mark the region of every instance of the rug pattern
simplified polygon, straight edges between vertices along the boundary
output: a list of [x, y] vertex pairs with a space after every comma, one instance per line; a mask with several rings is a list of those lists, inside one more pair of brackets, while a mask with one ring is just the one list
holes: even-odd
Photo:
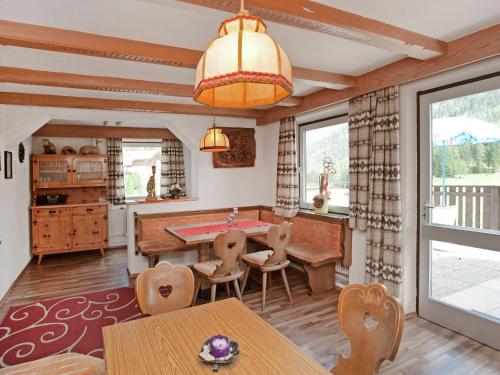
[[27, 305], [10, 307], [0, 326], [0, 368], [30, 361], [56, 354], [73, 352], [103, 358], [102, 327], [143, 317], [137, 302], [134, 288], [118, 288], [110, 290], [95, 292], [77, 296], [47, 300]]

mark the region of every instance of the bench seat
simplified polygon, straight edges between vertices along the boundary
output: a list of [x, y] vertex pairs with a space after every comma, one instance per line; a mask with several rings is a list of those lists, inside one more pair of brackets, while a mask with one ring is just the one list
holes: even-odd
[[154, 267], [159, 260], [160, 255], [162, 255], [177, 251], [182, 251], [194, 249], [197, 247], [193, 245], [186, 245], [184, 241], [176, 238], [170, 238], [163, 240], [148, 240], [138, 241], [137, 245], [138, 249], [143, 256], [147, 256], [149, 261], [149, 267]]
[[[331, 251], [327, 251], [316, 248], [306, 241], [292, 239], [287, 247], [287, 254], [289, 259], [296, 263], [301, 264], [306, 273], [307, 277], [306, 283], [311, 293], [317, 293], [329, 289], [335, 288], [335, 263], [341, 261], [341, 257], [335, 257]], [[266, 235], [251, 236], [249, 239], [262, 246], [268, 247]]]

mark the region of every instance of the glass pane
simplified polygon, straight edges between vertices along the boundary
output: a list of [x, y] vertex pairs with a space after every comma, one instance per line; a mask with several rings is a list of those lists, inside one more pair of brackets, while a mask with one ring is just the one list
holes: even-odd
[[102, 161], [82, 160], [76, 160], [76, 178], [78, 182], [82, 181], [103, 180], [103, 169], [104, 165]]
[[330, 205], [338, 207], [348, 207], [349, 203], [349, 191], [348, 193], [349, 175], [348, 129], [347, 122], [342, 124], [334, 125], [315, 129], [307, 130], [304, 135], [304, 143], [305, 151], [303, 165], [303, 175], [302, 179], [305, 183], [305, 195], [302, 199], [303, 203], [312, 204], [314, 196], [319, 193], [319, 175], [324, 172], [323, 161], [325, 156], [331, 157], [333, 162], [336, 173], [329, 177], [329, 190], [331, 193]]
[[431, 105], [432, 134], [432, 174], [433, 178], [431, 200], [436, 207], [432, 210], [432, 223], [484, 229], [500, 230], [500, 89], [489, 91], [438, 102]]
[[66, 161], [39, 161], [39, 167], [40, 181], [41, 183], [54, 182], [66, 182], [68, 178], [68, 166]]
[[161, 163], [161, 146], [123, 146], [123, 159], [125, 183], [125, 194], [127, 198], [145, 198], [147, 195], [147, 184], [152, 174], [152, 166], [156, 165], [156, 172], [155, 179], [157, 196], [160, 197]]
[[475, 314], [492, 319], [500, 323], [500, 252], [436, 241], [431, 241], [431, 298], [446, 303]]

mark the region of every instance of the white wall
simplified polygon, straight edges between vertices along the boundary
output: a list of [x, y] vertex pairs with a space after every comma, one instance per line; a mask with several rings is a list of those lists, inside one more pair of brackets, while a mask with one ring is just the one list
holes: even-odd
[[[16, 278], [31, 259], [30, 244], [30, 228], [29, 217], [30, 195], [30, 169], [29, 156], [31, 152], [31, 137], [12, 142], [5, 142], [6, 134], [9, 130], [5, 123], [2, 109], [0, 106], [0, 147], [2, 167], [0, 173], [0, 296], [1, 300]], [[4, 179], [4, 151], [10, 151], [13, 155], [13, 179]], [[21, 164], [18, 158], [18, 145], [21, 140], [24, 144], [26, 153], [25, 161]]]
[[[130, 229], [132, 211], [137, 210], [143, 212], [163, 212], [174, 210], [204, 209], [274, 203], [276, 158], [277, 133], [273, 132], [273, 127], [262, 127], [256, 128], [257, 155], [255, 168], [214, 169], [212, 165], [211, 154], [198, 152], [198, 142], [204, 133], [212, 124], [212, 117], [89, 110], [14, 106], [1, 105], [0, 113], [0, 151], [4, 149], [3, 144], [11, 145], [12, 151], [17, 151], [17, 143], [27, 138], [50, 120], [79, 121], [122, 121], [125, 126], [132, 124], [137, 127], [168, 127], [191, 151], [186, 161], [186, 168], [191, 175], [191, 194], [197, 200], [167, 204], [150, 204], [131, 206], [128, 218], [128, 224]], [[28, 209], [30, 197], [29, 162], [25, 162], [20, 171], [14, 170], [15, 179], [7, 183], [0, 177], [0, 216], [0, 238], [4, 238], [4, 243], [0, 247], [0, 299], [30, 258], [29, 227]], [[217, 123], [222, 126], [255, 127], [255, 121], [250, 119], [230, 118], [217, 118]], [[135, 256], [132, 250], [129, 254], [129, 268], [132, 273], [140, 272], [144, 267], [144, 259]], [[39, 140], [35, 139], [35, 150], [40, 153]], [[31, 144], [25, 144], [28, 156], [31, 151]], [[60, 146], [64, 143], [53, 137], [53, 142]], [[16, 215], [16, 221], [12, 220], [12, 215]]]
[[[199, 139], [209, 125], [204, 118], [182, 118], [175, 121], [175, 128], [170, 129], [191, 149], [191, 169], [193, 177], [197, 176], [198, 181], [194, 183], [192, 195], [196, 200], [168, 203], [129, 205], [128, 214], [128, 233], [133, 233], [134, 225], [134, 213], [149, 213], [183, 211], [232, 207], [238, 207], [263, 204], [270, 205], [274, 204], [276, 185], [277, 141], [278, 134], [275, 126], [256, 127], [255, 137], [257, 145], [255, 167], [247, 168], [214, 169], [212, 165], [212, 155], [208, 153], [202, 153], [197, 150]], [[128, 262], [129, 272], [133, 274], [139, 273], [147, 267], [147, 259], [140, 255], [135, 255], [135, 240], [132, 235], [128, 237], [128, 250], [129, 258]], [[196, 263], [196, 252], [183, 252], [162, 257], [174, 263], [180, 262], [190, 264]], [[254, 121], [240, 120], [221, 119], [216, 122], [222, 126], [254, 127]]]
[[[417, 286], [416, 282], [417, 256], [417, 187], [418, 183], [417, 176], [417, 92], [499, 71], [500, 63], [500, 58], [495, 58], [456, 69], [407, 84], [400, 86], [400, 141], [402, 208], [402, 245], [404, 253], [403, 275], [404, 289], [402, 298], [406, 313], [416, 312], [416, 304]], [[366, 233], [354, 229], [353, 234], [353, 254], [352, 265], [349, 270], [349, 283], [364, 283], [365, 277], [366, 242]], [[312, 121], [348, 112], [348, 106], [345, 102], [327, 108], [302, 115], [297, 118], [298, 123]], [[276, 134], [278, 127], [277, 123], [269, 126]]]

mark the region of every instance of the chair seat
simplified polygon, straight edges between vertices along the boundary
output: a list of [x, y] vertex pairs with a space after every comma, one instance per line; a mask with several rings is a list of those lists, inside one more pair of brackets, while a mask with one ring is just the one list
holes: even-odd
[[216, 270], [217, 266], [221, 265], [222, 261], [219, 259], [217, 260], [212, 260], [195, 264], [193, 266], [194, 269], [201, 274], [206, 276], [209, 277], [213, 275]]
[[261, 266], [263, 266], [268, 259], [273, 254], [273, 250], [263, 250], [265, 251], [261, 251], [247, 254], [242, 257], [242, 260], [246, 263], [250, 265]]

